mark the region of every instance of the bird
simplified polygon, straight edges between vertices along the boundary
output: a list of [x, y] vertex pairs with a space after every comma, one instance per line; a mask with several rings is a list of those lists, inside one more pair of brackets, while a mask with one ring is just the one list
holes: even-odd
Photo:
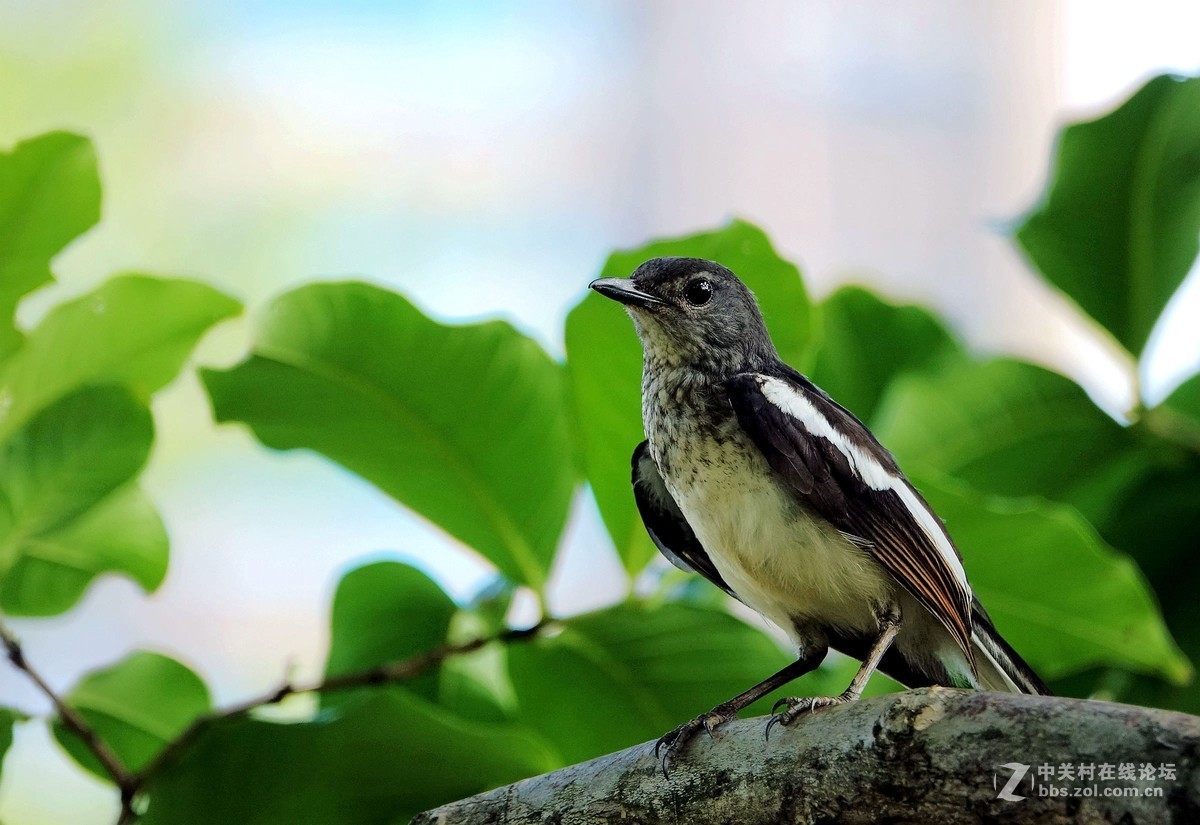
[[817, 667], [832, 648], [862, 662], [847, 689], [839, 696], [791, 697], [776, 703], [766, 727], [788, 726], [805, 714], [857, 700], [876, 669], [909, 688], [942, 685], [1048, 696], [1048, 686], [1001, 636], [969, 584], [961, 555], [943, 523], [867, 426], [777, 354], [753, 292], [726, 266], [700, 258], [658, 257], [639, 265], [629, 278], [603, 277], [590, 282], [590, 289], [625, 306], [643, 348], [642, 415], [645, 438], [632, 452], [631, 480], [637, 509], [655, 546], [674, 566], [700, 575], [780, 628], [796, 649], [796, 660], [756, 685], [665, 734], [654, 747], [664, 775], [698, 731], [712, 732], [753, 702]]

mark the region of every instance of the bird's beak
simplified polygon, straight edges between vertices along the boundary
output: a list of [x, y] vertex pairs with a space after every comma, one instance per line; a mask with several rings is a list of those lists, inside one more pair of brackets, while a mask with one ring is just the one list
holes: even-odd
[[607, 297], [625, 305], [647, 308], [657, 305], [663, 305], [667, 302], [655, 296], [637, 289], [631, 279], [615, 278], [601, 278], [593, 281], [589, 284], [590, 288]]

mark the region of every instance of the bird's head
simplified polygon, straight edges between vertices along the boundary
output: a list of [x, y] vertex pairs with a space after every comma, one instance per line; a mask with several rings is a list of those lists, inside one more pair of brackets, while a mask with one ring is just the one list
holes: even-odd
[[638, 267], [629, 278], [602, 278], [591, 282], [590, 288], [624, 305], [632, 317], [650, 365], [689, 367], [709, 372], [730, 373], [757, 366], [776, 355], [754, 295], [729, 269], [715, 262], [697, 258], [663, 257], [649, 260]]

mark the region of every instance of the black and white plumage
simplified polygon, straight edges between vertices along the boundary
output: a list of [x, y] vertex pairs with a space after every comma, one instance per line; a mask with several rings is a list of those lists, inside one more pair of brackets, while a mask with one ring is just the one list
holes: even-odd
[[909, 687], [941, 684], [1030, 693], [1049, 693], [1045, 685], [997, 632], [972, 592], [958, 551], [940, 519], [902, 473], [891, 455], [858, 419], [777, 356], [752, 293], [727, 268], [702, 259], [662, 258], [646, 262], [628, 279], [599, 279], [591, 288], [626, 305], [644, 347], [643, 420], [647, 439], [633, 451], [632, 480], [636, 503], [651, 538], [672, 564], [699, 574], [781, 627], [798, 647], [797, 663], [664, 737], [664, 767], [695, 732], [725, 722], [752, 701], [818, 665], [830, 646], [863, 661], [863, 667], [843, 696], [792, 699], [773, 720], [788, 724], [802, 712], [855, 699], [876, 667]]

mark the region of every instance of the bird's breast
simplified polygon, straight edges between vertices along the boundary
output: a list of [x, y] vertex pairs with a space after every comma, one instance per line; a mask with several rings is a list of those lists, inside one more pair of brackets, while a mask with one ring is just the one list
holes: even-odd
[[691, 421], [676, 408], [647, 419], [651, 450], [669, 490], [719, 572], [742, 601], [791, 634], [798, 621], [869, 630], [874, 627], [877, 608], [893, 598], [891, 582], [876, 562], [810, 509], [777, 476], [731, 414], [727, 420]]

